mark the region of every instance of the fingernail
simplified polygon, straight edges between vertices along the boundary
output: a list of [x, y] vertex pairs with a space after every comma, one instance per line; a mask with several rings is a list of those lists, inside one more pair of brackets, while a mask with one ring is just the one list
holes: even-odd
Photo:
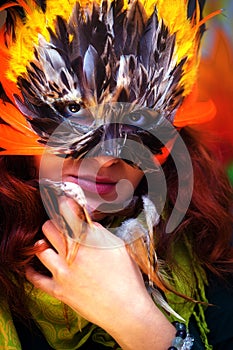
[[43, 239], [39, 240], [34, 244], [34, 248], [35, 247], [38, 249], [37, 252], [38, 253], [43, 251], [49, 247], [49, 244]]

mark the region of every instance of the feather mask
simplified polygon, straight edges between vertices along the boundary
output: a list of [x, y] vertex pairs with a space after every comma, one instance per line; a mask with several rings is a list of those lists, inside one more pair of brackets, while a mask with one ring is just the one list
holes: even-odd
[[[80, 158], [102, 154], [126, 159], [128, 163], [141, 168], [145, 173], [156, 171], [156, 158], [158, 163], [170, 141], [177, 137], [177, 128], [204, 122], [211, 118], [216, 111], [211, 101], [198, 102], [196, 84], [198, 64], [198, 54], [203, 24], [206, 20], [201, 20], [198, 2], [194, 11], [190, 11], [189, 0], [175, 0], [168, 5], [166, 0], [99, 1], [55, 0], [18, 0], [4, 3], [0, 8], [7, 11], [7, 20], [0, 33], [1, 47], [1, 63], [0, 78], [2, 91], [0, 105], [0, 155], [35, 155], [42, 154], [46, 145], [53, 154], [67, 157]], [[161, 305], [169, 312], [173, 312], [163, 299], [159, 291], [166, 292], [170, 289], [160, 273], [160, 267], [155, 250], [154, 236], [159, 217], [153, 198], [142, 196], [135, 202], [140, 203], [139, 217], [135, 217], [135, 205], [133, 205], [134, 218], [126, 219], [115, 233], [124, 241], [130, 254], [145, 275], [148, 290], [157, 303]], [[71, 184], [56, 183], [45, 180], [41, 192], [44, 197], [50, 216], [58, 220], [65, 234], [66, 244], [71, 245], [68, 260], [72, 261], [73, 255], [77, 253], [79, 243], [60, 214], [57, 197], [65, 195], [76, 200], [78, 212], [86, 223], [92, 224], [84, 205], [80, 202], [80, 190]], [[131, 145], [139, 144], [136, 150]], [[140, 222], [142, 216], [144, 223]]]
[[[63, 153], [78, 156], [82, 149], [73, 147], [81, 139], [83, 145], [94, 139], [96, 144], [106, 133], [114, 134], [110, 124], [119, 124], [118, 131], [114, 131], [115, 138], [122, 134], [121, 124], [129, 124], [134, 126], [126, 134], [138, 134], [138, 127], [147, 128], [148, 124], [155, 130], [167, 121], [178, 127], [208, 120], [214, 114], [214, 108], [211, 102], [196, 102], [196, 90], [195, 86], [198, 64], [198, 52], [203, 21], [200, 17], [199, 5], [188, 18], [188, 1], [177, 0], [168, 6], [166, 1], [111, 1], [91, 2], [68, 0], [55, 2], [51, 0], [44, 1], [20, 0], [7, 3], [0, 8], [8, 10], [7, 21], [0, 34], [2, 65], [0, 77], [4, 92], [1, 104], [0, 146], [3, 154], [42, 154], [44, 145], [57, 127], [62, 123], [70, 136], [65, 145], [54, 142], [54, 153]], [[119, 113], [108, 112], [100, 106], [115, 103], [128, 103], [130, 108], [119, 117]], [[148, 109], [155, 112], [148, 117]], [[95, 107], [95, 115], [89, 110]], [[142, 115], [146, 122], [141, 122]], [[194, 110], [198, 112], [194, 117]]]

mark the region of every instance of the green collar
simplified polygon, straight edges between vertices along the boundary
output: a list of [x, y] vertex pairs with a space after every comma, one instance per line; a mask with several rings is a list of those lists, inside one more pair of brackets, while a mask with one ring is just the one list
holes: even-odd
[[[213, 346], [209, 345], [207, 335], [209, 331], [205, 318], [204, 312], [208, 303], [205, 293], [205, 288], [208, 284], [205, 271], [192, 253], [192, 247], [186, 236], [185, 240], [181, 243], [174, 245], [173, 249], [175, 258], [181, 272], [172, 273], [172, 284], [175, 290], [202, 303], [198, 303], [187, 301], [173, 293], [170, 292], [166, 294], [167, 300], [170, 306], [180, 315], [185, 319], [187, 327], [188, 326], [191, 316], [194, 316], [199, 329], [201, 338], [205, 346], [205, 350], [211, 350]], [[174, 316], [170, 316], [170, 321], [174, 321]]]

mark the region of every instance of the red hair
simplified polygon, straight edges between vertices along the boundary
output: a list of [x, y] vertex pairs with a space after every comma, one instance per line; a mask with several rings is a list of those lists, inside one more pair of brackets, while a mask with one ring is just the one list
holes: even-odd
[[1, 291], [7, 299], [12, 310], [18, 314], [24, 315], [27, 307], [22, 314], [23, 305], [25, 301], [23, 283], [25, 280], [25, 267], [33, 258], [36, 252], [34, 245], [39, 236], [39, 229], [45, 220], [44, 210], [40, 198], [38, 190], [36, 188], [36, 182], [33, 183], [32, 179], [35, 175], [35, 170], [32, 165], [32, 157], [14, 156], [9, 157], [0, 157], [0, 218], [1, 222], [0, 235], [0, 277]]
[[[194, 253], [204, 268], [210, 270], [215, 274], [221, 276], [223, 272], [233, 272], [233, 253], [232, 240], [233, 236], [232, 197], [232, 188], [224, 171], [223, 166], [218, 159], [217, 155], [213, 154], [200, 142], [198, 133], [188, 128], [181, 129], [181, 135], [189, 151], [192, 163], [194, 178], [194, 186], [192, 195], [192, 199], [184, 219], [176, 230], [170, 234], [161, 234], [159, 242], [158, 250], [164, 260], [172, 262], [171, 250], [172, 242], [182, 239], [183, 235], [188, 235]], [[167, 176], [168, 208], [168, 212], [171, 212], [176, 201], [178, 188], [176, 169], [170, 157], [164, 165], [164, 172]], [[181, 154], [175, 156], [180, 158], [180, 168], [183, 162], [182, 183], [188, 183], [189, 174], [186, 173], [184, 155], [181, 150]], [[184, 187], [181, 199], [182, 206], [182, 197], [185, 198], [187, 188]]]

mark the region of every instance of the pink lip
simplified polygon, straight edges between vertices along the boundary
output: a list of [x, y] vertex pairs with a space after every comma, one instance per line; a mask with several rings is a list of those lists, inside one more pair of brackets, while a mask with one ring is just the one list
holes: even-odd
[[93, 193], [97, 193], [101, 195], [108, 194], [114, 191], [115, 189], [116, 182], [109, 178], [105, 177], [98, 177], [94, 178], [89, 176], [85, 177], [80, 177], [72, 176], [73, 175], [69, 176], [67, 180], [69, 180], [73, 182], [78, 184], [84, 191], [92, 192]]

